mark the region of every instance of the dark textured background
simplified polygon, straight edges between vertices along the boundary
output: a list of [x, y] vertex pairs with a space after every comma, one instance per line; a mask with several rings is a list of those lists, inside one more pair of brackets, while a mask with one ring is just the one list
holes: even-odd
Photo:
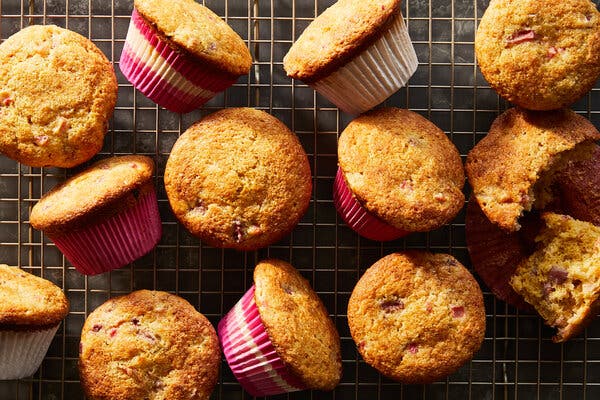
[[[104, 148], [95, 159], [114, 154], [138, 153], [152, 156], [158, 165], [156, 180], [164, 232], [157, 249], [131, 265], [101, 276], [87, 278], [75, 271], [48, 240], [27, 223], [30, 210], [40, 196], [60, 181], [81, 169], [28, 168], [0, 155], [0, 262], [19, 266], [55, 282], [65, 290], [71, 302], [71, 312], [59, 330], [40, 370], [31, 378], [19, 381], [0, 382], [0, 399], [83, 399], [78, 381], [77, 360], [79, 334], [86, 315], [110, 297], [143, 288], [165, 290], [186, 298], [215, 324], [251, 284], [252, 270], [257, 261], [268, 256], [291, 261], [312, 283], [335, 320], [342, 338], [343, 380], [333, 393], [301, 391], [288, 396], [296, 399], [600, 399], [600, 322], [593, 323], [584, 334], [561, 346], [551, 343], [551, 331], [535, 316], [523, 315], [494, 298], [484, 286], [488, 326], [484, 343], [475, 359], [445, 381], [426, 386], [406, 386], [387, 380], [360, 359], [347, 329], [346, 308], [349, 295], [362, 272], [381, 256], [408, 247], [450, 253], [470, 267], [464, 236], [464, 210], [450, 225], [428, 234], [413, 234], [403, 240], [382, 244], [360, 238], [339, 221], [332, 203], [332, 185], [336, 167], [336, 139], [350, 119], [307, 86], [287, 79], [280, 63], [290, 44], [314, 17], [334, 1], [330, 0], [208, 0], [204, 3], [224, 18], [247, 42], [254, 56], [253, 72], [198, 111], [182, 116], [163, 110], [135, 91], [119, 72], [118, 63], [132, 8], [132, 0], [34, 0], [32, 10], [28, 0], [0, 0], [0, 37], [4, 39], [30, 23], [63, 25], [92, 39], [114, 63], [119, 83], [119, 98]], [[314, 179], [314, 192], [309, 211], [291, 235], [276, 245], [254, 253], [224, 251], [204, 246], [176, 223], [165, 196], [162, 176], [168, 154], [179, 134], [204, 114], [227, 106], [251, 106], [266, 110], [284, 121], [300, 138], [310, 158]], [[486, 132], [494, 117], [508, 106], [486, 85], [473, 60], [474, 29], [488, 2], [479, 0], [406, 0], [402, 7], [421, 64], [408, 85], [388, 100], [386, 104], [413, 109], [431, 119], [451, 137], [463, 157]], [[220, 380], [212, 398], [219, 399], [248, 399], [223, 362]], [[599, 126], [600, 111], [599, 90], [595, 89], [573, 107]]]

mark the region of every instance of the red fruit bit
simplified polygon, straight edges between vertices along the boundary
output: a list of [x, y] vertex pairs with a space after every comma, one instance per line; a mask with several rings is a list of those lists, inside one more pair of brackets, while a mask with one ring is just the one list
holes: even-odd
[[426, 303], [426, 307], [425, 307], [427, 312], [430, 313], [432, 312], [432, 307], [431, 303]]
[[543, 294], [546, 299], [550, 294], [556, 290], [553, 285], [547, 282], [543, 284]]
[[47, 135], [44, 135], [40, 136], [36, 136], [34, 137], [34, 141], [37, 145], [42, 146], [46, 144], [48, 142], [49, 138]]
[[363, 350], [365, 348], [366, 344], [367, 343], [363, 340], [362, 342], [361, 340], [358, 344], [358, 348], [361, 350]]
[[392, 299], [394, 300], [389, 300], [383, 301], [380, 305], [381, 309], [386, 313], [390, 313], [402, 310], [405, 308], [404, 303], [399, 299]]
[[244, 236], [244, 234], [241, 222], [239, 221], [234, 221], [234, 230], [233, 237], [236, 242], [241, 242]]
[[408, 180], [405, 180], [401, 182], [400, 186], [402, 189], [411, 190], [413, 189], [412, 182]]
[[412, 354], [416, 354], [418, 352], [419, 348], [418, 344], [414, 343], [409, 343], [407, 347], [408, 351]]
[[548, 50], [548, 58], [552, 58], [558, 54], [564, 52], [565, 49], [563, 48], [557, 48], [553, 46], [551, 46]]
[[464, 315], [465, 314], [464, 307], [460, 306], [455, 306], [451, 308], [453, 318], [462, 318]]
[[563, 284], [568, 278], [568, 273], [565, 269], [558, 266], [552, 266], [548, 274], [548, 281], [557, 284]]
[[518, 44], [535, 40], [535, 32], [529, 29], [525, 29], [514, 33], [505, 40], [507, 44]]
[[93, 325], [92, 330], [94, 332], [98, 332], [102, 329], [102, 325], [98, 324], [94, 324], [96, 325]]
[[109, 330], [109, 335], [111, 338], [115, 337], [116, 333], [117, 335], [117, 329], [115, 328], [113, 328]]
[[138, 167], [136, 163], [131, 163], [131, 168], [135, 169], [139, 168]]
[[0, 92], [0, 104], [2, 104], [2, 106], [9, 106], [13, 104], [14, 103], [14, 99], [12, 98], [8, 92]]
[[69, 122], [66, 118], [60, 117], [57, 120], [57, 124], [53, 131], [56, 134], [63, 134], [68, 130], [70, 126]]

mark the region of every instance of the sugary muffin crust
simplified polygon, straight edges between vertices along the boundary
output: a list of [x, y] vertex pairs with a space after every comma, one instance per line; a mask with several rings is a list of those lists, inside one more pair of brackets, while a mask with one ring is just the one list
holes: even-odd
[[157, 30], [165, 38], [197, 58], [229, 73], [236, 76], [248, 74], [252, 61], [250, 53], [245, 43], [233, 29], [217, 15], [206, 7], [192, 0], [135, 0], [134, 5], [139, 14]]
[[338, 145], [338, 162], [348, 186], [359, 202], [369, 211], [396, 228], [411, 232], [432, 230], [450, 221], [464, 205], [463, 185], [465, 180], [463, 166], [457, 149], [442, 131], [425, 118], [411, 111], [394, 108], [384, 108], [365, 113], [351, 122], [341, 134]]
[[217, 336], [210, 322], [184, 299], [164, 292], [141, 290], [128, 295], [111, 299], [99, 307], [89, 315], [82, 329], [79, 362], [81, 383], [88, 398], [94, 400], [137, 400], [141, 399], [160, 400], [208, 400], [217, 381], [220, 358], [220, 351]]
[[114, 215], [124, 208], [134, 204], [140, 196], [153, 189], [152, 179], [154, 170], [154, 162], [149, 157], [134, 155], [112, 157], [101, 160], [51, 190], [31, 209], [30, 222], [34, 228], [50, 233], [58, 233], [90, 223], [99, 218]]
[[254, 272], [255, 292], [255, 300], [263, 323], [278, 354], [288, 366], [293, 374], [301, 380], [309, 389], [332, 390], [339, 382], [341, 375], [340, 339], [334, 325], [321, 301], [305, 279], [289, 264], [279, 260], [271, 259], [263, 261], [257, 265]]
[[352, 292], [348, 306], [348, 320], [351, 334], [364, 360], [388, 377], [406, 383], [429, 383], [440, 379], [452, 373], [471, 358], [481, 345], [485, 331], [485, 313], [482, 293], [475, 279], [456, 259], [449, 255], [412, 251], [391, 254], [379, 260], [365, 272]]
[[394, 18], [402, 18], [400, 11], [401, 0], [339, 0], [316, 18], [304, 31], [292, 46], [284, 58], [283, 63], [288, 76], [308, 82], [314, 81], [327, 76], [348, 62], [357, 54], [377, 39]]
[[69, 168], [87, 161], [102, 148], [104, 136], [117, 99], [117, 83], [112, 65], [98, 48], [90, 41], [77, 33], [51, 25], [27, 27], [10, 37], [0, 45], [0, 151], [7, 156], [27, 165], [36, 167], [49, 166]]
[[541, 209], [552, 198], [548, 188], [556, 172], [565, 168], [570, 160], [580, 160], [590, 158], [594, 148], [594, 141], [600, 139], [600, 134], [589, 121], [570, 110], [558, 110], [547, 112], [528, 111], [514, 107], [501, 115], [493, 123], [488, 134], [469, 152], [466, 164], [466, 171], [475, 196], [482, 209], [489, 219], [507, 231], [517, 231], [520, 227], [518, 220], [523, 212], [531, 210], [534, 206]]
[[18, 268], [0, 264], [0, 330], [13, 326], [39, 327], [54, 326], [67, 316], [69, 309], [69, 302], [60, 288], [47, 280], [28, 273]]
[[475, 37], [475, 51], [480, 69], [486, 79], [498, 93], [509, 101], [527, 109], [542, 110], [558, 109], [572, 104], [591, 89], [600, 75], [600, 15], [595, 4], [588, 0], [492, 0], [482, 18]]
[[264, 247], [278, 240], [293, 229], [307, 209], [310, 199], [312, 186], [310, 169], [307, 157], [297, 137], [281, 122], [265, 112], [248, 108], [231, 108], [213, 113], [194, 124], [178, 139], [171, 152], [165, 170], [165, 186], [171, 206], [176, 216], [188, 230], [212, 246], [249, 250]]

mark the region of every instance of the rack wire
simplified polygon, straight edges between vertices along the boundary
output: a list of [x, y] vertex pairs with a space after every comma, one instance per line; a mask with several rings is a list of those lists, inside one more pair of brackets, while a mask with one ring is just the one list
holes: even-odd
[[[524, 314], [498, 300], [483, 285], [488, 325], [483, 346], [472, 361], [444, 381], [427, 386], [398, 384], [383, 377], [362, 361], [349, 334], [346, 317], [347, 302], [354, 285], [365, 269], [385, 254], [411, 247], [452, 254], [470, 268], [464, 233], [464, 210], [451, 224], [428, 234], [412, 234], [405, 239], [383, 244], [360, 238], [343, 224], [335, 212], [332, 200], [332, 186], [335, 174], [337, 136], [351, 119], [304, 84], [288, 79], [282, 69], [282, 59], [292, 43], [315, 16], [332, 4], [334, 0], [207, 0], [203, 3], [224, 18], [245, 39], [255, 59], [251, 73], [200, 110], [182, 116], [162, 109], [134, 90], [119, 71], [118, 64], [132, 9], [132, 0], [0, 0], [0, 36], [3, 40], [29, 24], [54, 24], [74, 30], [89, 38], [114, 62], [119, 84], [119, 99], [104, 147], [96, 159], [112, 155], [136, 153], [152, 156], [158, 165], [156, 181], [164, 234], [157, 248], [131, 265], [101, 276], [85, 277], [77, 272], [45, 236], [32, 229], [28, 221], [29, 212], [40, 196], [65, 178], [82, 169], [30, 168], [0, 156], [0, 262], [19, 266], [61, 285], [71, 302], [71, 311], [61, 326], [39, 371], [29, 379], [0, 382], [0, 400], [25, 399], [84, 399], [78, 380], [77, 361], [79, 336], [86, 315], [109, 298], [143, 288], [165, 290], [186, 298], [215, 324], [251, 285], [253, 266], [264, 257], [277, 257], [291, 262], [311, 281], [336, 323], [342, 339], [343, 377], [339, 386], [331, 393], [304, 391], [276, 398], [308, 399], [600, 399], [600, 323], [592, 324], [583, 335], [561, 345], [551, 343], [551, 332], [536, 316]], [[176, 222], [167, 202], [162, 177], [169, 151], [180, 134], [197, 119], [219, 108], [249, 105], [270, 112], [296, 132], [308, 154], [313, 172], [314, 192], [308, 212], [290, 236], [264, 250], [248, 253], [216, 249], [203, 245]], [[420, 63], [408, 85], [390, 98], [385, 104], [412, 109], [429, 118], [448, 134], [463, 156], [485, 135], [493, 119], [507, 107], [487, 85], [476, 66], [473, 51], [474, 32], [488, 0], [406, 0], [402, 8]], [[214, 399], [250, 399], [237, 383], [224, 362]], [[600, 118], [599, 89], [595, 89], [573, 107], [597, 125]]]

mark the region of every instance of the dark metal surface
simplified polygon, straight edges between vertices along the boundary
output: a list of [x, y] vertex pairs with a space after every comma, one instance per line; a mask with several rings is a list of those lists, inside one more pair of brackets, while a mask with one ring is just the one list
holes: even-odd
[[[339, 221], [332, 203], [332, 186], [336, 168], [336, 137], [351, 119], [303, 84], [287, 79], [280, 62], [293, 40], [314, 17], [334, 2], [330, 0], [207, 0], [205, 4], [223, 17], [247, 42], [255, 60], [252, 72], [200, 110], [183, 116], [161, 109], [134, 90], [119, 72], [118, 63], [132, 8], [132, 0], [34, 0], [31, 9], [28, 0], [0, 0], [0, 36], [2, 40], [31, 23], [61, 25], [91, 38], [114, 63], [119, 83], [119, 98], [104, 148], [95, 159], [114, 154], [145, 154], [153, 157], [158, 166], [156, 179], [164, 233], [156, 249], [133, 264], [108, 274], [87, 278], [75, 271], [48, 239], [29, 226], [28, 214], [39, 197], [59, 182], [82, 168], [67, 170], [30, 168], [0, 156], [0, 262], [19, 266], [55, 282], [64, 289], [71, 302], [71, 312], [60, 329], [39, 371], [31, 378], [18, 381], [0, 382], [0, 399], [83, 399], [78, 379], [77, 364], [79, 334], [86, 315], [110, 297], [143, 288], [165, 290], [186, 298], [215, 324], [251, 284], [252, 270], [257, 261], [268, 256], [288, 260], [311, 281], [335, 320], [342, 338], [343, 379], [334, 393], [301, 392], [288, 395], [292, 399], [600, 399], [600, 323], [594, 323], [584, 334], [561, 346], [551, 343], [551, 331], [535, 316], [522, 314], [494, 298], [484, 286], [488, 326], [484, 343], [475, 359], [445, 381], [426, 386], [406, 386], [387, 380], [361, 360], [350, 337], [345, 316], [348, 298], [361, 273], [381, 256], [403, 248], [418, 248], [450, 253], [470, 267], [464, 236], [464, 210], [450, 225], [428, 234], [413, 234], [405, 239], [383, 244], [360, 238]], [[308, 213], [289, 237], [267, 249], [252, 253], [224, 251], [202, 245], [177, 223], [166, 200], [162, 178], [168, 154], [179, 134], [204, 114], [228, 106], [250, 106], [266, 110], [285, 122], [300, 138], [310, 158], [315, 188]], [[488, 1], [480, 0], [406, 0], [402, 8], [421, 64], [408, 85], [390, 98], [386, 104], [414, 109], [432, 120], [451, 137], [463, 157], [486, 132], [495, 116], [507, 106], [487, 85], [476, 68], [473, 52], [474, 31]], [[224, 363], [213, 399], [248, 399]], [[573, 108], [599, 125], [600, 114], [599, 91], [595, 89]]]

